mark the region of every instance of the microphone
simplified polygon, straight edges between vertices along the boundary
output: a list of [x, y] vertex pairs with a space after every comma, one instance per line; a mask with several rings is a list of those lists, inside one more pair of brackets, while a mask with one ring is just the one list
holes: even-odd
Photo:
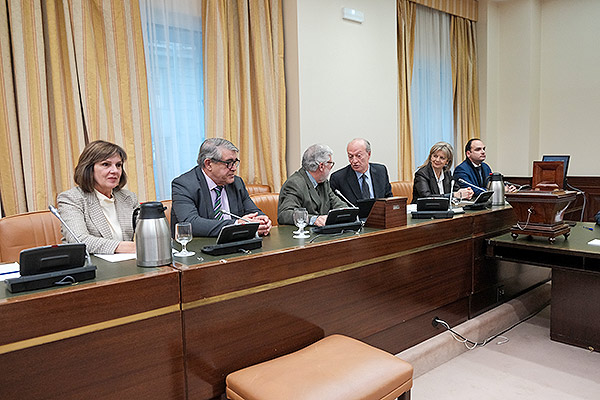
[[458, 181], [461, 183], [463, 183], [479, 190], [483, 191], [483, 192], [487, 191], [486, 189], [479, 187], [461, 178], [458, 178]]
[[[79, 244], [84, 244], [62, 218], [59, 213], [57, 209], [57, 208], [50, 204], [49, 207], [48, 207], [52, 214], [58, 218], [61, 223], [69, 232], [75, 239]], [[86, 259], [87, 265], [92, 265], [91, 261], [91, 257], [88, 251], [87, 246], [85, 247]]]
[[349, 205], [353, 208], [359, 208], [352, 203], [337, 189], [336, 190], [335, 188], [334, 193], [340, 197]]
[[455, 181], [453, 178], [451, 181], [451, 185], [450, 189], [449, 198], [448, 210], [450, 211], [452, 208], [452, 202], [454, 197], [453, 194], [453, 189], [455, 182]]
[[228, 211], [222, 209], [221, 211], [222, 213], [230, 216], [237, 219], [244, 221], [248, 223], [252, 223], [253, 222], [247, 219], [236, 215]]
[[523, 189], [531, 186], [526, 184], [525, 185], [521, 185], [509, 182], [510, 181], [504, 181], [504, 184], [507, 185], [516, 187], [518, 192], [519, 191]]

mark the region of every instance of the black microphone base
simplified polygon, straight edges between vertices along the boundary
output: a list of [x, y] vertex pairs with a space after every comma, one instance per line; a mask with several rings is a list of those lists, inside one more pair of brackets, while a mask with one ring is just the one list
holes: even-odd
[[8, 289], [11, 293], [15, 293], [32, 290], [47, 288], [55, 286], [67, 286], [71, 284], [95, 278], [97, 266], [93, 265], [86, 266], [39, 274], [22, 276], [18, 278], [11, 278], [5, 280]]
[[262, 247], [262, 238], [254, 238], [245, 240], [213, 245], [205, 246], [201, 249], [202, 252], [211, 255], [215, 256], [235, 253], [246, 250], [250, 250], [260, 248]]
[[415, 219], [432, 219], [432, 218], [436, 219], [453, 218], [454, 214], [454, 211], [450, 210], [446, 210], [442, 211], [413, 211], [412, 214], [412, 218]]
[[354, 222], [335, 224], [327, 225], [316, 227], [311, 228], [312, 232], [316, 234], [332, 234], [339, 233], [343, 231], [356, 231], [362, 228], [363, 224], [359, 221], [354, 221]]

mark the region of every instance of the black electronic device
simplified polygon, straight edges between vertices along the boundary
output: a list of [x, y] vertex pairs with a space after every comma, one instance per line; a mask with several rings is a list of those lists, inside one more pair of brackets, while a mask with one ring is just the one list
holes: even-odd
[[543, 155], [542, 160], [543, 161], [559, 161], [563, 162], [563, 176], [564, 178], [563, 187], [566, 191], [567, 185], [567, 173], [570, 159], [570, 155]]
[[429, 211], [413, 211], [411, 214], [413, 219], [439, 219], [452, 218], [455, 214], [453, 210], [438, 210], [436, 211], [433, 210]]
[[64, 286], [95, 278], [97, 267], [94, 265], [85, 265], [85, 266], [44, 273], [33, 275], [27, 275], [16, 278], [5, 279], [7, 289], [12, 293], [16, 293], [26, 291], [46, 288], [56, 286]]
[[333, 209], [329, 211], [327, 217], [325, 225], [333, 225], [338, 224], [356, 222], [359, 212], [359, 208], [340, 208], [338, 209]]
[[447, 211], [449, 208], [449, 197], [436, 196], [434, 197], [425, 197], [417, 199], [417, 211]]
[[224, 244], [232, 242], [236, 242], [255, 238], [260, 224], [257, 222], [251, 222], [253, 223], [237, 224], [232, 224], [223, 226], [218, 235], [216, 242], [218, 244]]
[[475, 210], [482, 209], [486, 207], [494, 192], [495, 191], [484, 191], [486, 192], [481, 192], [474, 201], [470, 202], [464, 202], [467, 203], [463, 205], [463, 208], [467, 210]]
[[358, 214], [358, 218], [362, 220], [366, 219], [369, 215], [377, 199], [373, 198], [368, 198], [370, 199], [358, 199], [357, 203], [359, 210]]
[[223, 226], [217, 238], [215, 245], [204, 246], [201, 250], [204, 253], [217, 256], [247, 251], [262, 247], [262, 238], [257, 237], [257, 231], [260, 224], [252, 222], [254, 223], [239, 224], [239, 225], [234, 224]]
[[312, 232], [318, 234], [328, 234], [339, 233], [343, 231], [358, 230], [362, 228], [363, 224], [358, 218], [360, 208], [341, 208], [339, 209], [333, 209], [328, 212], [328, 214], [325, 225], [311, 228]]
[[21, 277], [5, 280], [8, 290], [13, 293], [56, 286], [61, 286], [95, 278], [97, 266], [91, 265], [86, 265], [86, 244], [77, 244], [63, 244], [38, 247], [21, 251], [19, 263]]
[[76, 244], [62, 244], [45, 246], [22, 250], [20, 253], [20, 258], [19, 263], [21, 276], [35, 275], [42, 273], [54, 272], [70, 268], [80, 267], [84, 265], [86, 260], [86, 245], [78, 243]]

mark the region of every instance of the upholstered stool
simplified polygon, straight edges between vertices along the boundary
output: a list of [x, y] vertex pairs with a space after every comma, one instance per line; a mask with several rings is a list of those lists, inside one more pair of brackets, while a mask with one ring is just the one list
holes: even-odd
[[406, 400], [410, 399], [410, 390], [412, 386], [413, 367], [408, 363], [386, 352], [354, 339], [340, 335], [332, 335], [296, 352], [231, 373], [226, 378], [227, 387], [226, 392], [230, 400], [357, 400], [389, 400], [399, 398]]

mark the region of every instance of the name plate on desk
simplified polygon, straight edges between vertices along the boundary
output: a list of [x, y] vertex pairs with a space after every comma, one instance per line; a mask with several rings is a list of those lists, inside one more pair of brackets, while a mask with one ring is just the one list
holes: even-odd
[[407, 214], [406, 209], [407, 197], [391, 197], [389, 198], [377, 199], [370, 212], [365, 225], [369, 227], [379, 228], [383, 229], [407, 225]]

